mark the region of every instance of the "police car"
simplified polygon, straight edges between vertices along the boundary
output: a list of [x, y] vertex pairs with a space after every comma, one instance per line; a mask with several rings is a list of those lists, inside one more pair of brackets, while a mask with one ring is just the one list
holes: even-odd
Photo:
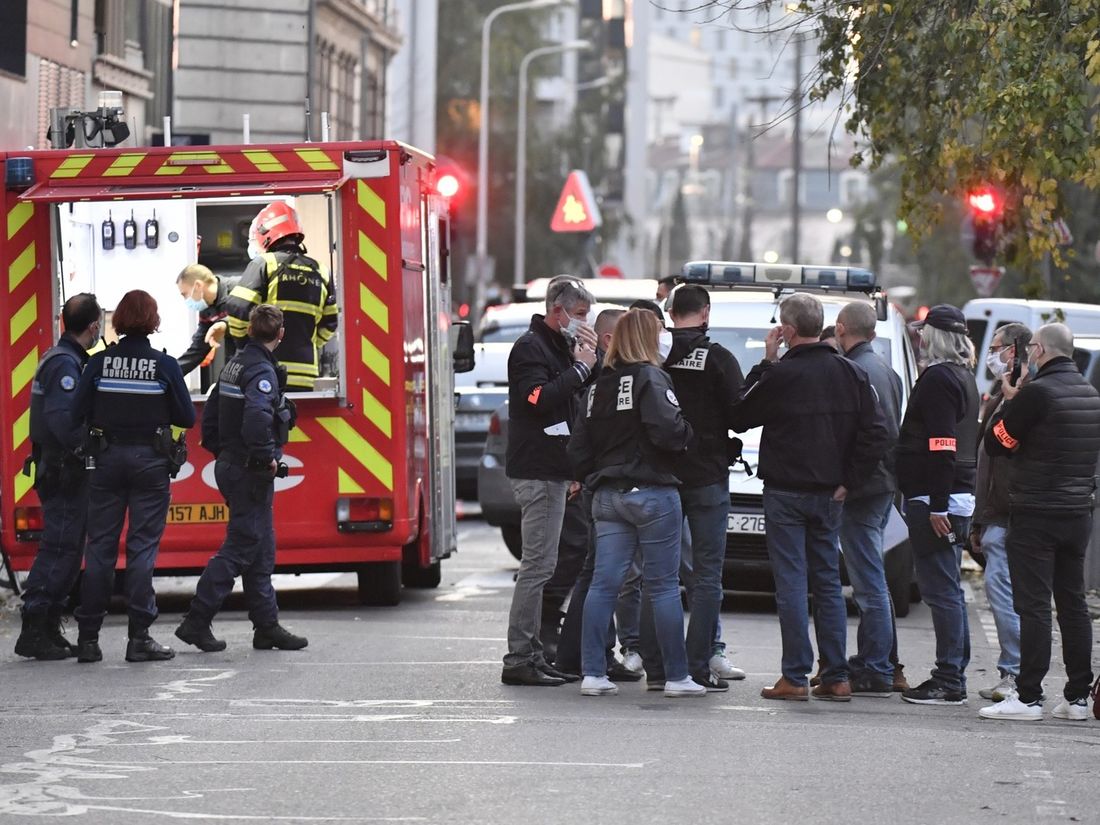
[[[764, 357], [765, 337], [778, 322], [778, 306], [784, 296], [796, 291], [812, 292], [823, 301], [825, 326], [833, 325], [841, 308], [852, 300], [874, 303], [879, 318], [872, 346], [902, 378], [904, 406], [918, 372], [904, 317], [886, 300], [885, 293], [876, 286], [874, 275], [867, 270], [845, 267], [817, 267], [797, 265], [700, 261], [684, 265], [682, 281], [704, 286], [712, 296], [708, 337], [732, 351], [745, 374]], [[730, 474], [730, 510], [727, 522], [727, 543], [723, 582], [725, 590], [774, 592], [774, 584], [766, 547], [762, 481], [743, 466], [735, 466]], [[913, 564], [906, 525], [896, 507], [886, 528], [886, 575], [897, 615], [908, 615], [913, 580]], [[743, 455], [753, 472], [757, 465], [761, 432], [757, 429], [739, 435], [745, 444]]]

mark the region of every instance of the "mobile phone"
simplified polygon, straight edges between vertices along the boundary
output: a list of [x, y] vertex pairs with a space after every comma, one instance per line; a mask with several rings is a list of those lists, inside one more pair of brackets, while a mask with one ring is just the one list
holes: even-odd
[[1010, 385], [1016, 386], [1022, 374], [1023, 364], [1026, 351], [1020, 338], [1016, 338], [1013, 343], [1013, 350], [1012, 365], [1010, 375]]

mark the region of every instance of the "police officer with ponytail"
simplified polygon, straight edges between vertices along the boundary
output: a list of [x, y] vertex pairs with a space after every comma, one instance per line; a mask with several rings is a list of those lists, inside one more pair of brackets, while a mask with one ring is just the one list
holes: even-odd
[[56, 346], [47, 351], [38, 365], [33, 379], [29, 423], [35, 486], [43, 511], [43, 532], [23, 593], [22, 630], [14, 648], [17, 655], [43, 660], [60, 660], [74, 655], [75, 649], [62, 634], [60, 624], [63, 607], [78, 576], [84, 547], [88, 494], [84, 459], [79, 455], [83, 442], [81, 429], [72, 422], [72, 409], [77, 384], [88, 357], [86, 352], [99, 337], [102, 312], [94, 295], [82, 293], [67, 299], [61, 314], [65, 331]]
[[248, 342], [223, 369], [203, 411], [203, 445], [216, 454], [215, 478], [230, 511], [225, 540], [200, 577], [190, 608], [174, 635], [205, 652], [225, 650], [226, 643], [213, 635], [211, 622], [240, 575], [254, 631], [253, 648], [297, 650], [307, 646], [307, 639], [292, 634], [278, 623], [278, 605], [271, 579], [275, 560], [275, 537], [273, 523], [274, 478], [286, 476], [286, 465], [281, 462], [282, 451], [295, 418], [293, 403], [284, 397], [285, 375], [273, 354], [284, 338], [284, 314], [278, 307], [263, 303], [249, 312]]
[[169, 482], [182, 463], [177, 444], [172, 438], [172, 426], [190, 428], [195, 422], [195, 411], [177, 360], [151, 346], [148, 339], [161, 324], [155, 299], [144, 290], [133, 290], [122, 296], [111, 321], [122, 340], [91, 357], [76, 389], [73, 419], [89, 425], [85, 444], [86, 464], [91, 470], [85, 565], [80, 604], [75, 612], [79, 628], [77, 658], [83, 664], [102, 660], [98, 636], [111, 597], [121, 532], [127, 516], [125, 594], [128, 601], [129, 622], [126, 661], [140, 662], [172, 659], [175, 652], [152, 639], [148, 630], [158, 615], [152, 577], [170, 501]]

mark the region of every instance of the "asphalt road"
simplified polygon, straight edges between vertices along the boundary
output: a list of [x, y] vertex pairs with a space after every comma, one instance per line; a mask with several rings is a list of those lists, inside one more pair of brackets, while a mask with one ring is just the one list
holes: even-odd
[[[628, 683], [618, 697], [586, 698], [576, 688], [504, 688], [498, 680], [514, 564], [494, 531], [478, 521], [462, 523], [459, 555], [445, 563], [443, 585], [436, 591], [410, 591], [399, 608], [369, 609], [356, 605], [353, 577], [319, 576], [280, 580], [283, 623], [310, 638], [308, 649], [294, 653], [254, 651], [239, 600], [215, 624], [230, 646], [222, 653], [202, 654], [189, 647], [168, 664], [125, 664], [125, 616], [110, 615], [102, 637], [105, 661], [96, 665], [18, 661], [12, 651], [18, 627], [12, 604], [0, 611], [0, 823], [60, 817], [88, 823], [233, 822], [396, 822], [517, 824], [882, 822], [889, 823], [1100, 822], [1097, 764], [1100, 722], [1070, 723], [1048, 717], [1063, 680], [1060, 672], [1047, 679], [1048, 719], [1032, 724], [979, 720], [977, 689], [995, 681], [993, 620], [977, 594], [972, 617], [971, 706], [922, 708], [893, 699], [856, 699], [848, 705], [767, 703], [758, 692], [778, 675], [779, 629], [769, 598], [738, 598], [729, 602], [722, 623], [735, 660], [749, 675], [728, 693], [675, 701]], [[899, 623], [900, 648], [912, 682], [931, 665], [933, 650], [930, 616], [921, 604]], [[153, 634], [168, 643], [195, 580], [158, 580], [163, 614]]]

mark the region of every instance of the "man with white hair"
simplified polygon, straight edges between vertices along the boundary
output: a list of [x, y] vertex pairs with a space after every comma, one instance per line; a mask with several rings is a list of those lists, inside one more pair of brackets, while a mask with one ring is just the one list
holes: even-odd
[[1037, 722], [1043, 718], [1042, 680], [1049, 670], [1052, 632], [1051, 597], [1056, 605], [1067, 678], [1062, 701], [1052, 710], [1055, 717], [1079, 722], [1088, 719], [1088, 698], [1093, 676], [1091, 668], [1092, 628], [1084, 594], [1084, 561], [1092, 530], [1092, 511], [1095, 504], [1096, 468], [1100, 447], [1100, 395], [1080, 373], [1072, 359], [1073, 335], [1063, 323], [1042, 325], [1028, 347], [1029, 360], [1039, 367], [1035, 378], [1018, 388], [1002, 377], [1002, 389], [1007, 400], [1002, 414], [991, 422], [983, 442], [990, 455], [1010, 456], [1009, 493], [1010, 527], [1006, 542], [1015, 608], [1020, 617], [1020, 666], [1016, 694], [979, 711], [982, 718]]

